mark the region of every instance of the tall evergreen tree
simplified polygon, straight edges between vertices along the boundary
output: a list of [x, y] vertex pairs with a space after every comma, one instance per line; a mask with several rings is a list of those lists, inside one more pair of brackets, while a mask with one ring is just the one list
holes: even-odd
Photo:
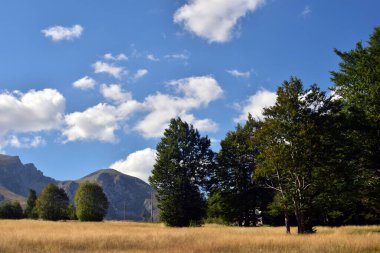
[[361, 42], [357, 43], [356, 48], [347, 52], [335, 51], [341, 59], [340, 67], [339, 71], [332, 72], [332, 79], [335, 84], [334, 90], [337, 98], [341, 103], [341, 109], [340, 114], [344, 116], [345, 123], [340, 130], [346, 135], [345, 142], [350, 144], [349, 147], [343, 148], [341, 153], [345, 155], [344, 159], [348, 161], [347, 166], [353, 170], [355, 176], [351, 182], [353, 184], [352, 191], [357, 198], [355, 202], [351, 204], [350, 213], [347, 218], [347, 222], [352, 223], [358, 223], [361, 219], [365, 223], [375, 223], [380, 221], [380, 27], [377, 27], [371, 37], [366, 48]]
[[169, 127], [165, 130], [164, 135], [157, 147], [157, 157], [152, 174], [149, 180], [152, 186], [157, 192], [158, 205], [160, 209], [160, 217], [163, 222], [170, 226], [188, 226], [192, 224], [200, 224], [205, 215], [205, 199], [204, 195], [205, 185], [208, 176], [214, 165], [214, 154], [210, 147], [210, 140], [206, 137], [201, 137], [197, 130], [179, 118], [170, 120]]
[[244, 126], [238, 124], [235, 130], [228, 132], [224, 140], [221, 141], [221, 149], [217, 157], [218, 165], [216, 170], [214, 179], [217, 183], [211, 193], [209, 205], [209, 209], [210, 215], [220, 216], [228, 223], [236, 223], [240, 226], [254, 226], [256, 223], [255, 209], [260, 207], [262, 198], [259, 197], [266, 191], [262, 189], [252, 179], [255, 167], [255, 159], [258, 152], [257, 146], [254, 140], [254, 135], [261, 123], [254, 120], [250, 114]]
[[37, 195], [35, 190], [31, 189], [30, 189], [27, 201], [27, 205], [24, 213], [25, 215], [25, 217], [32, 219], [36, 219], [38, 218], [38, 214], [36, 208], [35, 209], [37, 199]]

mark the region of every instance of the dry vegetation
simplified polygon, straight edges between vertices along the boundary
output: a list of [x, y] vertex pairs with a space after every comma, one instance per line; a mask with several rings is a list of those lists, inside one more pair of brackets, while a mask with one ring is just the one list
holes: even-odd
[[380, 226], [374, 226], [331, 228], [319, 227], [316, 235], [284, 235], [284, 228], [272, 228], [268, 227], [254, 228], [242, 228], [213, 225], [197, 228], [168, 228], [159, 224], [152, 224], [124, 222], [83, 223], [77, 222], [53, 222], [22, 220], [18, 221], [2, 220], [0, 224], [0, 253], [51, 252], [57, 253], [65, 252], [170, 252], [276, 252], [306, 252], [310, 253], [337, 252], [347, 253], [354, 252], [380, 252]]

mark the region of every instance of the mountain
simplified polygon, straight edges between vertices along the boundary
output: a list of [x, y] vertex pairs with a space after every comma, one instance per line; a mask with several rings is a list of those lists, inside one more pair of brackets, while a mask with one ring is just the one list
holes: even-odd
[[1, 186], [14, 193], [22, 196], [27, 197], [30, 189], [33, 189], [39, 192], [49, 183], [57, 183], [57, 181], [49, 177], [44, 176], [42, 172], [37, 169], [33, 164], [22, 164], [18, 156], [8, 156], [0, 154], [0, 186]]
[[109, 207], [106, 219], [112, 219], [121, 220], [125, 219], [132, 220], [142, 220], [150, 217], [152, 187], [138, 178], [127, 175], [112, 169], [104, 169], [95, 172], [80, 179], [73, 181], [65, 181], [57, 184], [67, 192], [71, 202], [73, 200], [75, 193], [81, 182], [89, 181], [98, 183], [103, 189], [109, 201]]
[[[16, 200], [24, 204], [30, 189], [34, 189], [39, 193], [49, 183], [53, 183], [64, 189], [68, 195], [71, 202], [73, 202], [75, 193], [81, 182], [90, 181], [98, 183], [103, 189], [109, 201], [109, 208], [105, 219], [114, 220], [121, 220], [125, 219], [138, 221], [151, 219], [152, 187], [140, 179], [122, 173], [112, 169], [102, 169], [77, 180], [60, 181], [47, 177], [32, 164], [22, 164], [18, 156], [9, 156], [0, 154], [0, 202], [6, 200]], [[157, 220], [157, 201], [153, 198], [153, 214], [154, 220]]]

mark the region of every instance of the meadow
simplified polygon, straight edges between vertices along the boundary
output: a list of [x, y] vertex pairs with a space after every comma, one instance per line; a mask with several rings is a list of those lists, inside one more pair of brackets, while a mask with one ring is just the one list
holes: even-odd
[[25, 220], [0, 220], [0, 253], [37, 253], [52, 252], [56, 253], [71, 252], [86, 252], [97, 253], [110, 252], [114, 253], [121, 252], [254, 252], [266, 253], [273, 252], [305, 252], [309, 253], [338, 252], [344, 253], [371, 252], [380, 252], [380, 226], [350, 226], [337, 228], [317, 227], [318, 233], [311, 235], [286, 235], [282, 227], [269, 227], [247, 228], [229, 227], [218, 225], [207, 225], [202, 227], [182, 228], [168, 228], [161, 224], [156, 224], [129, 222], [110, 222], [92, 223], [70, 222], [56, 222]]

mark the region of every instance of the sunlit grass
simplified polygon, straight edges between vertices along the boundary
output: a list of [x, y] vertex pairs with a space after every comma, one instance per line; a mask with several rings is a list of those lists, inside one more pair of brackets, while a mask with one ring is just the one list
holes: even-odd
[[295, 234], [285, 235], [284, 228], [274, 228], [270, 227], [250, 228], [227, 227], [216, 225], [207, 225], [203, 227], [191, 228], [168, 228], [161, 224], [122, 222], [85, 223], [75, 222], [54, 222], [23, 220], [18, 221], [2, 220], [0, 224], [0, 253], [49, 252], [115, 252], [231, 252], [304, 252], [308, 253], [333, 252], [349, 253], [360, 252], [380, 252], [380, 226], [354, 226], [335, 228], [318, 227], [317, 234], [299, 236]]

